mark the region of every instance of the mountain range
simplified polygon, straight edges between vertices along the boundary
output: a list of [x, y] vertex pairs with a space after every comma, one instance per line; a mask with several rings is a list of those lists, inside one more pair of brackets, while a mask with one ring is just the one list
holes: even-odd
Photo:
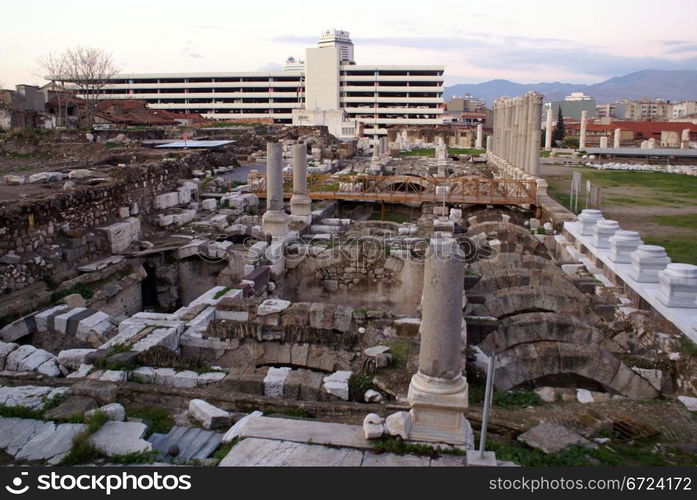
[[610, 103], [625, 99], [658, 98], [677, 102], [685, 100], [697, 100], [697, 70], [676, 70], [672, 71], [644, 70], [617, 77], [595, 84], [579, 84], [556, 82], [547, 82], [528, 84], [521, 84], [502, 79], [498, 79], [476, 84], [458, 84], [445, 87], [444, 94], [446, 101], [452, 97], [468, 94], [483, 99], [490, 106], [495, 98], [502, 96], [517, 96], [532, 90], [545, 94], [545, 101], [555, 101], [562, 100], [572, 92], [582, 92], [592, 97], [599, 103]]

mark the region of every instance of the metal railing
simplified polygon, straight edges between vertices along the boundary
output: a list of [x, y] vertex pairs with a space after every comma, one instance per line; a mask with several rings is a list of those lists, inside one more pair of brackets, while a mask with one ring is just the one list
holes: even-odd
[[[492, 179], [475, 176], [443, 178], [401, 175], [397, 176], [345, 175], [311, 174], [308, 178], [308, 194], [313, 199], [335, 199], [359, 201], [379, 201], [393, 203], [417, 203], [421, 202], [463, 204], [525, 205], [537, 203], [537, 186], [535, 180]], [[261, 173], [249, 173], [248, 180], [251, 192], [262, 198], [266, 198], [266, 175]], [[284, 197], [289, 198], [292, 194], [292, 176], [288, 175], [284, 177]]]

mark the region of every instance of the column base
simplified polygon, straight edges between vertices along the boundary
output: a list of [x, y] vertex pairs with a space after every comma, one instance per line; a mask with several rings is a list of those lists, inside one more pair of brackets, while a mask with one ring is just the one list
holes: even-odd
[[284, 236], [289, 232], [288, 223], [288, 216], [283, 210], [267, 210], [262, 217], [262, 229], [264, 233], [272, 235], [275, 238], [280, 238]]
[[497, 467], [497, 460], [494, 452], [488, 451], [484, 451], [483, 457], [479, 450], [468, 450], [466, 455], [467, 459], [467, 467]]
[[466, 380], [462, 376], [452, 379], [444, 379], [427, 376], [417, 372], [412, 378], [409, 388], [407, 399], [411, 407], [412, 426], [409, 435], [409, 440], [432, 442], [442, 442], [457, 445], [472, 443], [471, 428], [464, 415], [468, 405], [468, 388]]
[[295, 220], [296, 218], [311, 217], [311, 203], [312, 201], [310, 197], [306, 195], [293, 195], [290, 200], [291, 213], [291, 217]]

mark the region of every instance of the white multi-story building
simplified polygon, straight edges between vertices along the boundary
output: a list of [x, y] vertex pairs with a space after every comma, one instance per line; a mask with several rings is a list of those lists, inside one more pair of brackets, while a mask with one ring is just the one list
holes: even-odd
[[331, 30], [323, 32], [316, 48], [307, 48], [305, 61], [289, 60], [283, 70], [272, 72], [121, 74], [112, 78], [103, 90], [104, 97], [146, 100], [151, 108], [187, 113], [199, 113], [208, 118], [223, 120], [253, 120], [268, 119], [276, 123], [327, 125], [331, 133], [342, 138], [354, 137], [361, 134], [372, 136], [386, 135], [388, 125], [430, 125], [443, 123], [443, 66], [355, 65], [353, 45], [347, 31]]

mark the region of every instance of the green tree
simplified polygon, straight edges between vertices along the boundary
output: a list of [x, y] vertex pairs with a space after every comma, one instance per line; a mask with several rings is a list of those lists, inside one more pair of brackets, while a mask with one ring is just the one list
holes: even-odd
[[557, 143], [557, 141], [563, 141], [566, 135], [563, 113], [562, 115], [561, 105], [558, 109], [557, 121], [555, 126], [553, 130], [552, 139], [553, 145]]

